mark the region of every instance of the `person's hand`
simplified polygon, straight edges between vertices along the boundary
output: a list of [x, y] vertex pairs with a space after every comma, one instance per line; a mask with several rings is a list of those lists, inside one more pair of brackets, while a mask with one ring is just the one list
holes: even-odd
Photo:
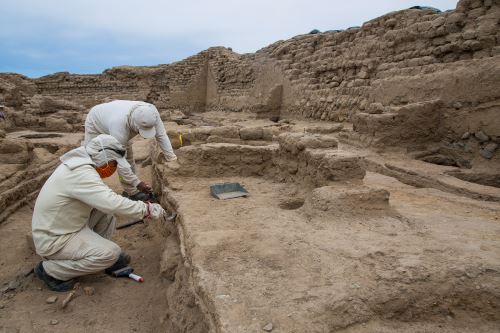
[[146, 193], [151, 193], [152, 189], [150, 185], [142, 181], [137, 185], [137, 189], [141, 192]]
[[177, 156], [174, 154], [167, 154], [169, 155], [165, 155], [166, 162], [170, 162], [175, 161], [177, 160]]
[[147, 202], [146, 205], [148, 205], [148, 216], [145, 217], [148, 218], [157, 220], [160, 219], [165, 219], [167, 213], [166, 212], [161, 206], [161, 205], [155, 203], [151, 203]]

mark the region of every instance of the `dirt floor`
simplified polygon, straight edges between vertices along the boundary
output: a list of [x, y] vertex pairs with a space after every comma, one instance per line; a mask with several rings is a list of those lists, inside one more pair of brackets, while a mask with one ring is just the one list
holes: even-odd
[[[0, 233], [3, 237], [0, 243], [1, 265], [0, 284], [3, 292], [0, 296], [0, 333], [29, 332], [158, 332], [166, 298], [159, 273], [160, 258], [162, 251], [162, 237], [158, 230], [158, 226], [141, 224], [115, 231], [114, 239], [132, 258], [131, 265], [137, 273], [144, 277], [145, 282], [141, 284], [128, 279], [117, 279], [101, 274], [80, 278], [80, 285], [76, 298], [72, 300], [66, 308], [62, 309], [62, 302], [68, 293], [51, 292], [33, 274], [24, 277], [40, 259], [28, 246], [26, 236], [31, 230], [31, 208], [24, 206], [0, 225]], [[116, 175], [106, 182], [118, 192], [120, 188]], [[150, 180], [150, 167], [139, 169], [139, 174]], [[52, 296], [57, 296], [57, 301], [52, 304], [47, 304], [47, 299]], [[94, 295], [87, 295], [83, 289], [92, 287]], [[124, 219], [119, 219], [118, 223], [124, 223]]]
[[[487, 318], [498, 318], [495, 306], [488, 302], [487, 297], [497, 297], [499, 277], [496, 273], [490, 276], [482, 271], [498, 272], [500, 226], [498, 204], [475, 202], [435, 190], [414, 188], [382, 175], [369, 172], [365, 179], [365, 185], [390, 190], [392, 211], [370, 212], [356, 216], [348, 214], [321, 214], [308, 210], [307, 202], [301, 206], [300, 190], [286, 185], [253, 178], [178, 179], [171, 185], [179, 190], [172, 194], [179, 204], [188, 249], [195, 271], [199, 270], [199, 282], [205, 293], [205, 299], [218, 315], [225, 332], [257, 332], [271, 322], [276, 332], [329, 332], [353, 325], [346, 332], [496, 332], [500, 329], [498, 321], [488, 322]], [[251, 193], [248, 198], [219, 201], [208, 195], [209, 184], [239, 181]], [[355, 325], [373, 316], [382, 318]], [[467, 293], [466, 297], [455, 294], [461, 290]], [[466, 310], [480, 310], [471, 314]]]

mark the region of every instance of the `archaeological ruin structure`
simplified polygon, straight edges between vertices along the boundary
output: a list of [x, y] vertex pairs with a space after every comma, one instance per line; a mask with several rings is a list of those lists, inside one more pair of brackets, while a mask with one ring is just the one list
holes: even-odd
[[[274, 43], [250, 54], [239, 54], [226, 47], [213, 47], [176, 63], [147, 67], [119, 66], [94, 75], [58, 73], [34, 79], [12, 73], [0, 73], [0, 190], [0, 223], [5, 223], [19, 208], [30, 204], [59, 162], [58, 156], [81, 144], [85, 116], [91, 106], [115, 99], [142, 100], [157, 105], [179, 160], [168, 164], [154, 144], [145, 145], [143, 164], [150, 167], [155, 191], [161, 195], [162, 205], [179, 214], [174, 224], [156, 227], [162, 238], [158, 273], [165, 302], [153, 332], [498, 332], [500, 328], [500, 27], [500, 0], [459, 0], [455, 10], [444, 12], [422, 6], [387, 14], [346, 30], [308, 33]], [[217, 200], [210, 195], [209, 186], [225, 182], [240, 182], [250, 194], [247, 198]]]

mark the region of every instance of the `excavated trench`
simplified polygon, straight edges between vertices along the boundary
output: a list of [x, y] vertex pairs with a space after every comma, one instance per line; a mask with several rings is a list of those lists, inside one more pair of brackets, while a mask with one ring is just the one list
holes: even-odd
[[[162, 194], [162, 204], [179, 214], [175, 224], [165, 228], [165, 248], [161, 261], [161, 275], [165, 282], [168, 304], [161, 322], [167, 332], [257, 332], [271, 322], [276, 332], [319, 332], [336, 331], [355, 332], [418, 332], [424, 330], [448, 332], [489, 332], [500, 326], [500, 295], [497, 288], [500, 282], [500, 268], [494, 258], [494, 238], [490, 238], [480, 247], [489, 249], [489, 253], [464, 251], [458, 230], [450, 236], [426, 222], [442, 219], [453, 221], [454, 215], [444, 216], [436, 210], [423, 217], [420, 208], [403, 200], [399, 188], [395, 189], [396, 198], [389, 203], [391, 191], [367, 184], [362, 158], [345, 151], [339, 151], [332, 142], [326, 147], [318, 147], [309, 134], [286, 134], [279, 137], [277, 142], [259, 146], [225, 143], [209, 143], [185, 146], [178, 150], [179, 164], [166, 165], [153, 157], [153, 176]], [[251, 197], [219, 201], [209, 196], [208, 185], [225, 181], [240, 181], [249, 191]], [[484, 236], [474, 234], [468, 236], [477, 239]], [[469, 260], [475, 254], [479, 260]]]
[[[161, 296], [155, 295], [153, 330], [171, 332], [258, 332], [272, 323], [273, 332], [411, 332], [430, 331], [453, 332], [491, 332], [500, 326], [500, 294], [497, 287], [500, 283], [497, 237], [500, 232], [494, 221], [498, 218], [498, 204], [434, 193], [423, 186], [411, 187], [398, 182], [387, 170], [400, 170], [387, 164], [384, 170], [344, 146], [338, 150], [336, 140], [329, 135], [312, 134], [306, 131], [278, 133], [271, 141], [253, 134], [243, 140], [232, 135], [233, 128], [218, 128], [202, 134], [185, 131], [188, 140], [176, 150], [179, 160], [175, 163], [164, 163], [157, 148], [150, 153], [151, 158], [138, 154], [137, 160], [152, 161], [153, 181], [165, 207], [178, 213], [175, 223], [160, 226], [161, 243], [159, 269]], [[209, 195], [209, 185], [228, 181], [241, 183], [251, 194], [248, 198], [217, 200]], [[30, 158], [40, 161], [47, 152], [47, 176], [57, 163], [52, 154], [62, 152], [69, 147], [36, 137], [33, 142], [35, 156]], [[420, 183], [418, 171], [405, 172], [404, 184]], [[449, 174], [467, 181], [474, 181], [474, 177], [455, 172]], [[480, 176], [491, 186], [495, 178]], [[41, 177], [34, 186], [44, 183]], [[148, 142], [137, 142], [146, 147]]]

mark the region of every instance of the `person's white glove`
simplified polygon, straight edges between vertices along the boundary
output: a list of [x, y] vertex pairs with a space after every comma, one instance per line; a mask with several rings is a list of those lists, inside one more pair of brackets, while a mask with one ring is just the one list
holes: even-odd
[[166, 215], [166, 212], [159, 204], [146, 202], [146, 203], [148, 210], [148, 215], [145, 217], [148, 218], [157, 220], [160, 219], [165, 219]]
[[177, 156], [174, 154], [165, 154], [166, 163], [167, 162], [171, 162], [177, 160]]

